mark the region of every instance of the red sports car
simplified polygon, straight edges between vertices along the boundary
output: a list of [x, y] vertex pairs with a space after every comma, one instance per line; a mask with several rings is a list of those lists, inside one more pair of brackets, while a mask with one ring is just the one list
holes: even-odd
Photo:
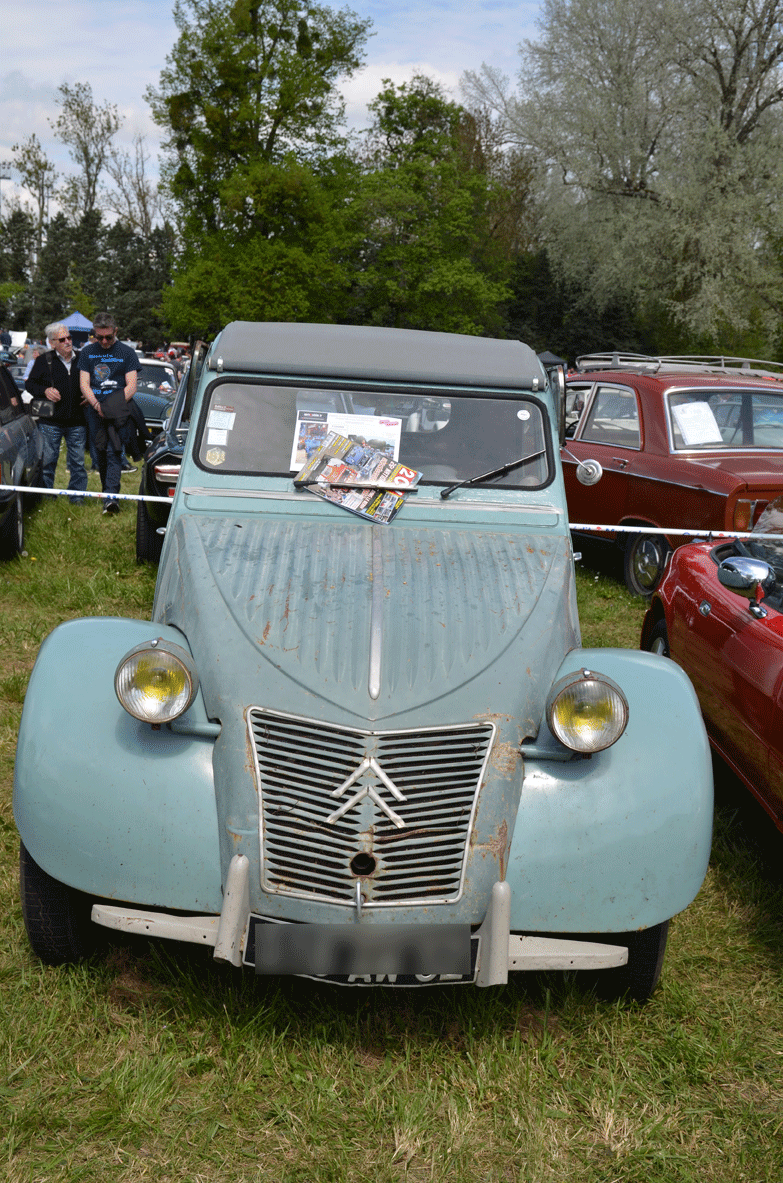
[[764, 510], [750, 538], [732, 541], [695, 543], [678, 548], [645, 616], [640, 647], [673, 658], [689, 675], [699, 699], [711, 744], [783, 830], [783, 497]]

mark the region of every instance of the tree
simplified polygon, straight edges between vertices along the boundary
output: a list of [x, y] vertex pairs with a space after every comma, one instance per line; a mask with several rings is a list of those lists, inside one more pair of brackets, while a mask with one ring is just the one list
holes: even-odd
[[150, 179], [147, 174], [148, 155], [145, 151], [143, 137], [138, 133], [134, 138], [133, 156], [113, 146], [110, 150], [106, 164], [106, 170], [114, 183], [115, 188], [104, 195], [104, 202], [108, 210], [116, 215], [122, 224], [140, 235], [144, 239], [149, 239], [163, 212], [163, 200], [158, 187]]
[[94, 212], [98, 203], [99, 181], [109, 159], [112, 141], [121, 124], [116, 105], [108, 103], [98, 105], [93, 100], [90, 83], [77, 83], [72, 86], [64, 82], [58, 89], [57, 105], [61, 108], [60, 115], [51, 125], [57, 138], [69, 148], [71, 156], [81, 172], [67, 179], [60, 195], [61, 204], [69, 211], [74, 220]]
[[440, 86], [420, 74], [398, 86], [388, 80], [370, 108], [374, 118], [364, 156], [364, 177], [352, 209], [363, 236], [355, 267], [352, 319], [378, 324], [480, 334], [503, 331], [502, 304], [509, 293], [505, 285], [509, 257], [494, 236], [493, 205], [496, 193], [477, 152], [476, 125], [462, 108], [447, 100]]
[[14, 154], [14, 167], [18, 170], [22, 184], [32, 193], [37, 211], [35, 236], [36, 244], [36, 255], [40, 254], [43, 242], [45, 224], [48, 219], [48, 205], [56, 184], [57, 175], [54, 166], [45, 154], [36, 135], [33, 133], [19, 144], [14, 144], [12, 150]]
[[[169, 154], [164, 174], [172, 195], [183, 211], [186, 238], [197, 241], [226, 225], [222, 188], [239, 172], [252, 169], [257, 163], [276, 165], [293, 153], [300, 163], [319, 164], [339, 146], [343, 103], [336, 84], [359, 67], [369, 25], [347, 9], [337, 10], [303, 0], [175, 0], [174, 21], [180, 34], [161, 75], [160, 86], [146, 92], [156, 121], [169, 134], [165, 146]], [[253, 228], [243, 219], [243, 205], [234, 202], [230, 229], [236, 235]]]
[[3, 323], [9, 324], [16, 330], [26, 329], [30, 311], [29, 288], [31, 273], [35, 229], [32, 214], [18, 206], [12, 208], [0, 224], [0, 305]]
[[781, 213], [778, 195], [783, 175], [781, 131], [783, 8], [772, 0], [688, 0], [677, 6], [654, 0], [544, 0], [540, 38], [523, 46], [519, 89], [515, 95], [498, 72], [486, 67], [465, 79], [466, 93], [474, 104], [489, 104], [502, 122], [508, 141], [528, 152], [537, 164], [542, 231], [556, 275], [595, 307], [621, 300], [645, 319], [656, 305], [697, 341], [721, 346], [727, 338], [739, 339], [760, 316], [777, 325], [783, 306], [783, 275], [774, 242], [780, 241]]
[[[59, 212], [46, 226], [46, 239], [39, 254], [36, 272], [31, 288], [31, 301], [34, 311], [30, 329], [40, 337], [45, 325], [61, 318], [71, 311], [68, 305], [69, 268], [71, 263], [72, 231], [64, 215]], [[82, 308], [82, 312], [86, 315], [86, 310]]]
[[236, 204], [242, 207], [251, 229], [236, 236], [221, 228], [203, 237], [198, 254], [188, 256], [175, 272], [173, 285], [163, 292], [163, 312], [175, 335], [197, 334], [208, 338], [231, 319], [331, 322], [342, 317], [350, 278], [344, 258], [345, 252], [349, 165], [340, 159], [319, 173], [290, 157], [275, 164], [260, 161], [235, 176], [223, 193], [228, 221]]

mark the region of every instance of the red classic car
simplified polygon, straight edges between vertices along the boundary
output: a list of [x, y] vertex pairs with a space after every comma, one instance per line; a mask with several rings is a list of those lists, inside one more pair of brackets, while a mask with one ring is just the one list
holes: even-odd
[[[685, 545], [676, 551], [645, 616], [640, 647], [673, 658], [688, 674], [696, 691], [711, 744], [772, 817], [783, 832], [783, 498], [765, 510], [750, 539]], [[769, 539], [767, 532], [774, 529], [779, 540]]]
[[[767, 503], [783, 492], [783, 364], [730, 358], [650, 358], [633, 355], [604, 354], [581, 357], [567, 384], [567, 441], [561, 455], [571, 522], [604, 525], [681, 527], [688, 531], [749, 530]], [[672, 548], [688, 540], [671, 531], [666, 534], [607, 534], [625, 548], [625, 580], [632, 593], [650, 595], [661, 580]], [[599, 461], [602, 478], [587, 487], [577, 479], [577, 465], [588, 459]]]

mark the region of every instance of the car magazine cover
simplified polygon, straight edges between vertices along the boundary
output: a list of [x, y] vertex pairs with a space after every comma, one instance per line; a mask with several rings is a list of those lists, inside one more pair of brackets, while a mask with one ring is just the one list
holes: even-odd
[[388, 523], [395, 517], [404, 502], [406, 493], [412, 491], [418, 483], [422, 473], [395, 461], [393, 451], [370, 446], [362, 439], [350, 438], [331, 430], [301, 469], [293, 481], [297, 487], [308, 487], [311, 492], [371, 521], [379, 523]]

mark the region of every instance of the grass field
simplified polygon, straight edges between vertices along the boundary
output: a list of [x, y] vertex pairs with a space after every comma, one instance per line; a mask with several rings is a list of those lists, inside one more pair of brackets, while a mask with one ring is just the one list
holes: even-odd
[[[41, 640], [59, 621], [78, 615], [149, 615], [155, 572], [134, 563], [132, 509], [105, 519], [96, 503], [78, 509], [50, 499], [28, 517], [27, 555], [0, 568], [2, 659], [0, 680], [0, 871], [5, 898], [0, 949], [0, 1170], [11, 1183], [99, 1180], [211, 1183], [402, 1183], [494, 1181], [616, 1183], [779, 1183], [783, 1178], [783, 940], [780, 842], [728, 778], [721, 777], [712, 864], [699, 898], [673, 923], [661, 987], [647, 1006], [604, 1004], [561, 974], [520, 976], [506, 987], [364, 992], [324, 988], [302, 980], [262, 980], [213, 963], [205, 951], [131, 941], [113, 944], [106, 958], [76, 968], [46, 969], [31, 956], [23, 931], [17, 884], [18, 840], [10, 808], [14, 745], [27, 678]], [[585, 644], [637, 645], [643, 610], [594, 556], [586, 556], [577, 573]], [[78, 713], [80, 670], [74, 670], [74, 712]]]

